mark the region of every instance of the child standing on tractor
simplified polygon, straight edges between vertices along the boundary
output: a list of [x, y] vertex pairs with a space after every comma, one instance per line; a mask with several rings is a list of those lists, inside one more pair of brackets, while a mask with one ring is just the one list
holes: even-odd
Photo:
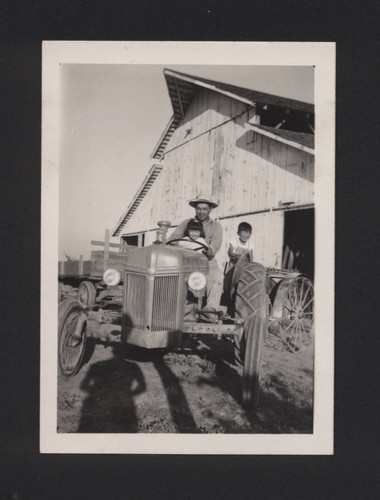
[[224, 273], [224, 294], [229, 295], [234, 271], [234, 267], [241, 256], [249, 252], [253, 252], [254, 247], [253, 243], [250, 239], [252, 234], [252, 226], [246, 222], [241, 222], [238, 227], [237, 235], [232, 237], [229, 241], [228, 245], [228, 256], [231, 258], [226, 263]]
[[201, 245], [207, 246], [206, 242], [204, 238], [205, 235], [203, 231], [203, 227], [202, 222], [195, 219], [191, 219], [188, 223], [185, 232], [183, 239], [187, 241], [180, 241], [179, 246], [190, 249], [202, 251], [204, 249]]
[[228, 254], [230, 258], [229, 267], [235, 264], [242, 255], [250, 251], [253, 251], [254, 247], [253, 243], [250, 239], [252, 234], [252, 227], [249, 223], [245, 222], [241, 222], [238, 227], [237, 235], [231, 238], [229, 242]]

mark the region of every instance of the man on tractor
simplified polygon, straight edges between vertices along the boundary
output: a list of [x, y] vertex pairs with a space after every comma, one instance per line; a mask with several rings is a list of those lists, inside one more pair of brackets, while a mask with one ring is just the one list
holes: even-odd
[[[189, 205], [195, 209], [195, 218], [202, 223], [205, 239], [208, 249], [203, 249], [202, 252], [209, 260], [209, 273], [207, 282], [206, 301], [206, 309], [213, 310], [217, 310], [220, 306], [220, 301], [223, 289], [223, 274], [218, 265], [215, 256], [220, 249], [222, 244], [223, 234], [222, 224], [209, 216], [212, 209], [219, 206], [207, 196], [200, 194], [196, 199], [189, 201]], [[168, 239], [167, 242], [185, 238], [188, 222], [192, 219], [186, 219], [180, 223]]]
[[[196, 335], [201, 334], [233, 337], [235, 341], [236, 357], [243, 365], [243, 402], [247, 405], [257, 406], [259, 393], [261, 356], [267, 325], [267, 298], [265, 284], [265, 270], [263, 266], [250, 260], [250, 254], [243, 255], [236, 264], [229, 292], [229, 315], [220, 304], [223, 284], [223, 275], [214, 257], [221, 248], [223, 231], [221, 224], [210, 217], [210, 211], [218, 205], [206, 196], [201, 195], [188, 203], [195, 209], [196, 220], [202, 223], [206, 245], [199, 238], [191, 237], [192, 242], [196, 241], [198, 246], [191, 250], [169, 248], [180, 241], [189, 242], [190, 233], [186, 238], [188, 220], [182, 221], [165, 244], [165, 235], [170, 221], [160, 221], [156, 244], [131, 250], [125, 263], [119, 268], [107, 268], [102, 276], [109, 296], [115, 298], [112, 303], [100, 303], [85, 307], [72, 297], [62, 302], [59, 309], [59, 331], [58, 350], [60, 370], [63, 377], [70, 377], [79, 372], [84, 355], [87, 337], [114, 342], [118, 341], [148, 349], [174, 348], [181, 345], [183, 334]], [[202, 308], [206, 291], [207, 306]], [[203, 255], [197, 251], [202, 248]]]

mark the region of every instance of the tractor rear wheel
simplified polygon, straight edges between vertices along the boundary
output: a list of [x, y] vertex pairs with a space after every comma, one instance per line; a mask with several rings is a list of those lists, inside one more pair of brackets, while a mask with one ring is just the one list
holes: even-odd
[[261, 360], [267, 328], [267, 313], [268, 301], [265, 288], [266, 276], [264, 267], [260, 264], [253, 262], [247, 262], [241, 272], [235, 286], [235, 317], [238, 316], [244, 320], [244, 332], [241, 339], [235, 338], [237, 342], [235, 352], [237, 356], [237, 361], [243, 362], [243, 402], [245, 406], [256, 408], [259, 400]]

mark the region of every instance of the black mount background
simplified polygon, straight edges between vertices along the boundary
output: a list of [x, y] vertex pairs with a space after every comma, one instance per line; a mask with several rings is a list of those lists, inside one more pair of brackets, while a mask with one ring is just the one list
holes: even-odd
[[[3, 193], [1, 203], [4, 254], [2, 259], [3, 297], [1, 360], [1, 420], [0, 498], [30, 499], [121, 498], [376, 498], [378, 490], [377, 461], [379, 457], [378, 388], [376, 384], [379, 340], [377, 314], [379, 241], [376, 237], [379, 170], [374, 158], [375, 141], [379, 136], [379, 41], [377, 25], [380, 12], [379, 2], [369, 1], [362, 5], [355, 2], [248, 1], [232, 2], [206, 0], [202, 3], [183, 1], [146, 1], [58, 0], [26, 2], [2, 1], [0, 21], [1, 108], [2, 124], [0, 137]], [[336, 286], [336, 344], [335, 453], [334, 457], [270, 456], [187, 456], [39, 455], [39, 404], [40, 212], [41, 40], [177, 40], [244, 41], [337, 41]]]

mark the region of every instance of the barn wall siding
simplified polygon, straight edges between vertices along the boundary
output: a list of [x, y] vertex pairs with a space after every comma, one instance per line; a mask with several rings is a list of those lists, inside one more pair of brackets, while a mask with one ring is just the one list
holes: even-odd
[[[169, 220], [174, 226], [185, 218], [194, 216], [194, 211], [187, 202], [201, 192], [212, 195], [219, 205], [212, 213], [214, 218], [220, 218], [224, 229], [224, 243], [219, 257], [220, 265], [226, 260], [228, 239], [236, 231], [238, 223], [243, 219], [254, 225], [255, 259], [268, 266], [281, 266], [283, 230], [283, 212], [260, 213], [239, 217], [243, 213], [266, 211], [279, 207], [280, 203], [292, 202], [296, 205], [312, 204], [314, 200], [314, 156], [250, 130], [246, 125], [247, 116], [246, 105], [228, 97], [202, 88], [196, 95], [186, 114], [185, 118], [173, 135], [166, 149], [164, 168], [126, 226], [123, 234], [127, 234], [155, 228], [158, 220]], [[228, 220], [223, 217], [236, 215]], [[155, 240], [149, 236], [146, 241]]]
[[218, 93], [204, 89], [200, 89], [195, 96], [184, 118], [179, 125], [169, 142], [166, 148], [166, 153], [186, 142], [202, 134], [232, 118], [237, 116], [247, 111], [251, 107], [244, 103], [240, 102]]

